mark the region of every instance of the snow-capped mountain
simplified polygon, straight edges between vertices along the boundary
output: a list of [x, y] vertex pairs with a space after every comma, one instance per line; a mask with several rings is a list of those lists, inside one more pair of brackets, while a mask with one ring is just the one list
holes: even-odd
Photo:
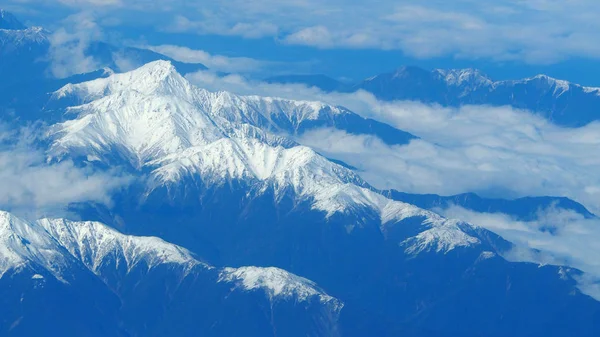
[[[52, 129], [50, 155], [55, 158], [84, 156], [89, 160], [108, 161], [116, 154], [137, 169], [150, 168], [150, 192], [162, 186], [176, 186], [183, 182], [196, 179], [209, 188], [229, 184], [233, 181], [243, 182], [259, 194], [272, 190], [277, 201], [289, 191], [300, 200], [310, 200], [313, 208], [324, 212], [328, 218], [336, 213], [361, 213], [367, 210], [381, 219], [381, 227], [412, 217], [424, 217], [427, 224], [445, 231], [460, 231], [454, 223], [447, 222], [435, 214], [403, 203], [390, 200], [372, 190], [352, 171], [328, 160], [307, 147], [301, 146], [276, 134], [295, 135], [304, 124], [316, 121], [334, 122], [334, 116], [351, 113], [343, 108], [327, 106], [321, 103], [235, 95], [227, 92], [213, 93], [193, 86], [179, 74], [169, 62], [157, 61], [130, 72], [76, 85], [67, 85], [54, 94], [55, 99], [67, 98], [79, 100], [82, 104], [67, 109], [67, 114], [76, 118], [57, 125]], [[479, 242], [467, 235], [459, 234], [444, 236], [433, 235], [426, 238], [452, 238], [455, 242], [439, 242], [440, 246], [449, 248]]]
[[[78, 330], [86, 335], [102, 335], [109, 332], [113, 335], [159, 335], [177, 329], [178, 335], [195, 335], [194, 328], [207, 335], [240, 334], [258, 336], [276, 335], [278, 331], [294, 328], [299, 335], [320, 335], [335, 334], [338, 315], [343, 306], [342, 302], [328, 295], [313, 282], [277, 268], [246, 267], [217, 269], [197, 259], [186, 250], [157, 238], [128, 236], [97, 222], [75, 222], [63, 219], [44, 219], [34, 222], [28, 222], [5, 212], [0, 212], [0, 293], [16, 291], [21, 303], [11, 301], [12, 295], [4, 303], [10, 306], [0, 322], [0, 332], [4, 335], [17, 335], [43, 331], [47, 328], [62, 335], [77, 335]], [[96, 323], [83, 332], [77, 324], [56, 329], [60, 324], [44, 321], [47, 310], [70, 310], [86, 313], [80, 319], [91, 324], [97, 318], [86, 316], [98, 309], [103, 310], [101, 330]], [[29, 303], [38, 301], [47, 291], [49, 296], [58, 289], [68, 297], [61, 301], [42, 303], [37, 307], [30, 307]], [[187, 326], [172, 325], [172, 321], [183, 310], [190, 310], [194, 315], [180, 318]], [[305, 318], [309, 324], [303, 326], [286, 323], [291, 317]], [[71, 301], [82, 302], [82, 307], [59, 307]], [[210, 311], [226, 313], [226, 318], [210, 315]], [[258, 312], [250, 317], [254, 322], [245, 317], [253, 310]], [[85, 303], [88, 297], [95, 299], [96, 303]], [[224, 326], [227, 322], [237, 322], [236, 326]], [[203, 300], [196, 302], [187, 301], [199, 297]], [[107, 298], [95, 298], [96, 293]], [[167, 307], [173, 314], [163, 312]], [[144, 315], [136, 315], [141, 310]]]
[[[404, 202], [393, 200], [373, 189], [354, 172], [287, 138], [315, 125], [338, 127], [335, 116], [350, 114], [347, 110], [318, 103], [210, 92], [190, 85], [168, 62], [156, 61], [131, 72], [74, 85], [67, 85], [53, 94], [53, 106], [65, 105], [63, 121], [49, 128], [49, 160], [69, 158], [88, 166], [124, 165], [140, 180], [114, 198], [114, 208], [97, 205], [73, 205], [71, 210], [86, 219], [99, 219], [130, 234], [159, 236], [221, 266], [274, 266], [311, 279], [345, 304], [339, 318], [339, 333], [345, 336], [388, 335], [427, 336], [481, 335], [493, 330], [499, 335], [525, 336], [530, 335], [561, 336], [568, 332], [556, 322], [569, 322], [563, 326], [581, 326], [581, 336], [594, 336], [598, 331], [589, 319], [600, 314], [600, 303], [580, 292], [575, 278], [580, 272], [563, 268], [510, 262], [501, 256], [513, 247], [503, 239], [475, 225], [444, 218], [435, 213]], [[314, 284], [272, 268], [258, 276], [253, 268], [221, 269], [216, 279], [242, 290], [265, 289], [267, 296], [288, 296], [290, 288], [279, 285], [282, 279], [297, 285], [298, 298], [308, 297], [329, 303], [326, 295], [315, 296]], [[321, 335], [330, 335], [338, 329], [320, 328]], [[332, 310], [317, 310], [328, 318]], [[458, 83], [463, 74], [452, 74]]]
[[415, 100], [453, 106], [468, 104], [486, 104], [499, 106], [508, 105], [518, 108], [530, 110], [543, 116], [560, 125], [571, 126], [581, 126], [598, 119], [596, 112], [600, 104], [600, 89], [583, 86], [552, 78], [545, 75], [538, 75], [527, 79], [495, 81], [479, 71], [474, 69], [444, 70], [437, 69], [432, 71], [428, 71], [414, 67], [404, 67], [394, 72], [378, 75], [363, 81], [355, 86], [353, 90], [363, 89], [373, 93], [377, 97], [384, 100]]

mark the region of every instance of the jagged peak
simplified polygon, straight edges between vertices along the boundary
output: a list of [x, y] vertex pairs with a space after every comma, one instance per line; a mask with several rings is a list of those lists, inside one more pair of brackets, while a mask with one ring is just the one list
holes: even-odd
[[301, 146], [286, 147], [279, 145], [273, 146], [255, 138], [224, 138], [204, 146], [192, 147], [149, 163], [159, 167], [153, 171], [153, 178], [161, 184], [168, 183], [176, 183], [182, 180], [184, 176], [198, 176], [207, 183], [222, 184], [231, 180], [245, 180], [258, 181], [267, 183], [281, 193], [288, 187], [295, 188], [295, 192], [302, 194], [311, 187], [311, 180], [319, 179], [321, 184], [327, 181], [331, 184], [340, 183], [362, 182], [358, 176], [351, 171], [343, 168], [319, 155], [309, 147]]
[[[33, 279], [39, 280], [50, 274], [60, 281], [68, 283], [77, 279], [72, 270], [82, 265], [106, 282], [111, 282], [115, 271], [125, 270], [128, 274], [134, 267], [139, 266], [150, 269], [162, 265], [177, 266], [183, 277], [200, 267], [204, 270], [215, 270], [215, 268], [196, 259], [185, 249], [155, 237], [143, 237], [126, 235], [99, 222], [81, 221], [72, 221], [64, 219], [43, 219], [33, 222], [28, 222], [17, 217], [8, 212], [0, 211], [0, 279], [7, 271], [20, 272], [26, 269]], [[342, 309], [343, 303], [327, 294], [313, 282], [278, 268], [267, 268], [249, 266], [237, 268], [225, 268], [218, 270], [217, 282], [231, 283], [242, 291], [264, 290], [269, 300], [287, 299], [302, 302], [315, 298], [337, 312]]]
[[559, 96], [570, 90], [572, 86], [580, 87], [584, 90], [586, 89], [578, 85], [574, 85], [567, 81], [554, 78], [544, 74], [539, 74], [532, 77], [525, 78], [520, 80], [512, 81], [502, 81], [498, 83], [522, 84], [528, 84], [533, 82], [537, 83], [541, 83], [549, 89], [553, 89], [553, 93], [555, 96]]

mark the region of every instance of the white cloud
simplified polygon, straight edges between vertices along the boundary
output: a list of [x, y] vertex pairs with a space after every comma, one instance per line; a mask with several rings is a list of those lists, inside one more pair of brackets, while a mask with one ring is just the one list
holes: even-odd
[[298, 99], [318, 100], [346, 107], [364, 116], [382, 121], [422, 138], [403, 146], [389, 146], [375, 137], [350, 135], [338, 130], [317, 130], [304, 134], [299, 141], [316, 148], [330, 157], [342, 160], [358, 168], [365, 179], [379, 188], [392, 188], [411, 193], [431, 193], [447, 195], [469, 192], [477, 192], [485, 196], [505, 197], [509, 198], [527, 196], [565, 196], [582, 203], [594, 212], [600, 212], [600, 175], [597, 169], [600, 165], [600, 157], [592, 155], [600, 150], [600, 123], [593, 123], [578, 129], [561, 128], [527, 112], [506, 107], [468, 106], [460, 108], [446, 108], [413, 102], [380, 102], [364, 91], [351, 94], [324, 93], [315, 88], [307, 88], [301, 85], [283, 85], [249, 81], [238, 75], [220, 77], [208, 72], [200, 72], [187, 76], [191, 81], [210, 90], [226, 90], [242, 94], [253, 94]]
[[64, 26], [55, 31], [50, 37], [50, 42], [51, 46], [49, 52], [50, 66], [50, 70], [53, 76], [60, 78], [64, 78], [72, 75], [90, 72], [100, 68], [100, 65], [94, 57], [86, 54], [86, 50], [91, 42], [102, 39], [103, 34], [101, 29], [97, 24], [92, 14], [88, 12], [83, 12], [69, 17], [63, 21]]
[[509, 260], [514, 261], [567, 266], [581, 270], [587, 274], [578, 279], [582, 291], [595, 298], [600, 300], [600, 260], [596, 257], [600, 255], [600, 220], [596, 218], [588, 219], [575, 212], [551, 208], [539, 211], [538, 218], [534, 221], [526, 222], [518, 221], [505, 214], [495, 213], [478, 213], [456, 206], [452, 206], [439, 211], [445, 216], [460, 219], [480, 226], [498, 234], [516, 245], [515, 249], [508, 252], [503, 256]]
[[264, 21], [246, 22], [231, 22], [228, 20], [219, 20], [216, 14], [206, 11], [202, 12], [203, 19], [197, 21], [188, 19], [185, 15], [176, 15], [172, 23], [164, 29], [169, 32], [192, 32], [200, 34], [211, 34], [229, 36], [240, 36], [246, 38], [260, 38], [268, 36], [276, 36], [279, 28], [275, 25]]
[[9, 132], [11, 133], [0, 132], [2, 142], [0, 146], [0, 180], [2, 184], [0, 191], [0, 209], [12, 211], [23, 216], [35, 218], [48, 215], [61, 216], [66, 212], [66, 208], [70, 203], [85, 202], [96, 202], [105, 204], [110, 206], [112, 193], [125, 186], [130, 182], [131, 178], [115, 169], [102, 172], [86, 167], [77, 166], [71, 160], [50, 164], [46, 163], [44, 153], [34, 147], [30, 141], [37, 136], [29, 133], [30, 129], [23, 129], [21, 133]]
[[172, 59], [182, 62], [191, 63], [199, 63], [203, 64], [213, 71], [240, 73], [252, 73], [262, 71], [264, 67], [269, 65], [269, 62], [243, 57], [230, 57], [219, 55], [214, 55], [202, 50], [196, 50], [185, 47], [173, 45], [162, 45], [158, 46], [147, 46], [143, 47], [173, 58]]

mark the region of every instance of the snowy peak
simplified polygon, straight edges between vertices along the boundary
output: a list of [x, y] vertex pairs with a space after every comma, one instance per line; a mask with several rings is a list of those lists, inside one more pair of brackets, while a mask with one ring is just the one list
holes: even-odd
[[67, 117], [75, 115], [77, 118], [55, 126], [52, 131], [52, 136], [55, 140], [51, 153], [59, 158], [67, 153], [93, 149], [92, 156], [99, 157], [116, 149], [136, 167], [141, 167], [166, 155], [175, 154], [193, 146], [205, 146], [223, 138], [232, 137], [256, 137], [274, 144], [293, 144], [274, 135], [278, 133], [294, 133], [302, 122], [315, 119], [332, 120], [332, 115], [346, 113], [343, 109], [326, 106], [322, 103], [287, 101], [278, 99], [240, 96], [225, 92], [213, 93], [193, 86], [177, 72], [169, 61], [155, 61], [133, 71], [75, 85], [69, 84], [52, 94], [54, 100], [64, 100], [78, 104], [67, 109]]
[[2, 9], [0, 9], [0, 29], [9, 30], [23, 30], [27, 28], [27, 27], [20, 22], [14, 15]]
[[318, 299], [321, 303], [328, 304], [334, 307], [337, 313], [342, 309], [343, 305], [340, 301], [328, 295], [313, 282], [307, 279], [292, 274], [284, 270], [277, 268], [272, 268], [242, 267], [240, 268], [226, 268], [222, 270], [219, 276], [219, 282], [225, 282], [232, 283], [237, 287], [247, 291], [262, 290], [267, 293], [268, 297], [273, 301], [279, 299], [294, 299], [301, 302], [307, 301], [313, 298]]
[[543, 74], [540, 74], [533, 77], [521, 80], [515, 81], [510, 81], [498, 82], [508, 84], [512, 86], [521, 84], [522, 85], [533, 85], [543, 90], [552, 91], [554, 97], [558, 97], [572, 88], [572, 86], [579, 88], [585, 91], [589, 91], [595, 88], [589, 88], [570, 83], [570, 82], [553, 78]]
[[40, 27], [34, 27], [28, 28], [20, 22], [10, 13], [0, 9], [0, 55], [5, 54], [9, 54], [16, 50], [20, 50], [23, 48], [30, 48], [33, 46], [41, 46], [46, 47], [49, 43], [47, 31]]

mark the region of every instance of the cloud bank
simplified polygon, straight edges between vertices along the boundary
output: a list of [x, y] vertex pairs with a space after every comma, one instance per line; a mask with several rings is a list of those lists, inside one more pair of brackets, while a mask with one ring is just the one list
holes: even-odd
[[0, 131], [0, 180], [2, 184], [0, 191], [0, 209], [14, 212], [22, 216], [33, 218], [38, 218], [42, 216], [64, 216], [68, 204], [82, 202], [96, 202], [110, 205], [113, 193], [130, 183], [131, 178], [115, 169], [106, 171], [99, 171], [86, 167], [77, 166], [69, 160], [51, 164], [46, 163], [44, 153], [33, 146], [31, 141], [35, 136], [25, 129], [17, 133], [1, 126]]

